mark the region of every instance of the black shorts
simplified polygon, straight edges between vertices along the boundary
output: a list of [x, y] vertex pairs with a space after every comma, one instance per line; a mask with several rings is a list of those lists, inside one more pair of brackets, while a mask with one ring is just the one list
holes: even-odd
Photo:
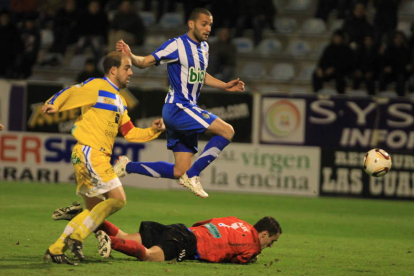
[[197, 250], [197, 241], [195, 235], [183, 224], [164, 225], [156, 222], [146, 221], [141, 222], [139, 233], [142, 239], [142, 243], [146, 248], [150, 248], [153, 246], [159, 246], [163, 251], [165, 256], [165, 260], [177, 259], [177, 261], [182, 261], [185, 259], [193, 259]]

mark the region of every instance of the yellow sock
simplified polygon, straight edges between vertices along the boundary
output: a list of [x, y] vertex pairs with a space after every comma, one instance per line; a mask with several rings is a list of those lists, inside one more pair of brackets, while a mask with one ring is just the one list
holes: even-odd
[[65, 250], [66, 250], [64, 240], [65, 242], [66, 237], [72, 234], [82, 223], [89, 214], [90, 212], [89, 210], [85, 209], [84, 211], [79, 214], [70, 221], [69, 222], [65, 228], [63, 233], [61, 235], [56, 242], [49, 247], [49, 251], [53, 254], [57, 255], [58, 254], [63, 254]]
[[77, 229], [71, 234], [71, 238], [82, 241], [87, 237], [94, 231], [96, 230], [98, 226], [104, 222], [104, 220], [112, 214], [121, 209], [125, 205], [125, 201], [123, 200], [112, 198], [110, 198], [104, 201], [103, 201], [98, 204], [92, 209], [87, 217], [86, 216]]

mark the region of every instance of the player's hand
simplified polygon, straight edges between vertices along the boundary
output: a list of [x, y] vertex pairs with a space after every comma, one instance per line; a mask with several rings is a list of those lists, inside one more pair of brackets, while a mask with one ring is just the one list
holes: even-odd
[[0, 126], [0, 130], [3, 130], [4, 127], [1, 123]]
[[57, 112], [56, 108], [55, 107], [55, 106], [49, 104], [45, 104], [41, 109], [42, 113], [45, 114], [52, 114]]
[[152, 122], [152, 124], [151, 128], [156, 132], [161, 132], [165, 130], [165, 125], [162, 118], [158, 119], [157, 119]]
[[225, 89], [226, 91], [243, 92], [245, 91], [245, 83], [238, 78], [236, 79], [226, 83]]
[[121, 39], [122, 40], [118, 40], [116, 44], [116, 51], [121, 52], [125, 54], [130, 57], [132, 56], [132, 53], [128, 44], [127, 44]]

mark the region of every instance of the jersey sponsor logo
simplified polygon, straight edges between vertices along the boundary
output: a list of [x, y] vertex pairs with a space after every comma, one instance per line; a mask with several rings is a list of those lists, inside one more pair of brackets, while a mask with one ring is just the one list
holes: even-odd
[[249, 232], [249, 231], [245, 225], [243, 223], [239, 222], [236, 222], [230, 225], [227, 225], [223, 223], [219, 223], [218, 226], [223, 227], [231, 228], [236, 230], [240, 228], [244, 231], [242, 232]]
[[221, 236], [220, 232], [217, 227], [214, 224], [210, 223], [206, 223], [208, 224], [204, 224], [203, 227], [206, 227], [213, 236], [215, 238], [221, 238]]
[[77, 155], [76, 152], [72, 154], [71, 159], [72, 164], [75, 165], [81, 163], [80, 159]]
[[114, 169], [112, 167], [108, 169], [105, 171], [105, 173], [110, 175], [115, 173]]
[[106, 130], [104, 132], [106, 137], [112, 138], [116, 138], [118, 133], [118, 131], [114, 131]]
[[115, 100], [114, 100], [110, 98], [103, 98], [103, 102], [107, 104], [110, 104], [115, 105]]
[[202, 71], [199, 67], [197, 70], [193, 67], [190, 67], [189, 70], [189, 83], [195, 84], [196, 83], [203, 83], [204, 81], [206, 72], [203, 69]]

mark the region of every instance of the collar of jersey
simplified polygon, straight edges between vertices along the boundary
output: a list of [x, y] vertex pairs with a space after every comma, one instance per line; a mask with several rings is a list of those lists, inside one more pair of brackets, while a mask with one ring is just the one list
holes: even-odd
[[119, 88], [111, 81], [106, 77], [102, 78], [107, 81], [108, 81], [108, 83], [112, 86], [119, 92]]
[[190, 38], [186, 32], [184, 36], [191, 42], [197, 45], [201, 45], [201, 43], [199, 43]]

